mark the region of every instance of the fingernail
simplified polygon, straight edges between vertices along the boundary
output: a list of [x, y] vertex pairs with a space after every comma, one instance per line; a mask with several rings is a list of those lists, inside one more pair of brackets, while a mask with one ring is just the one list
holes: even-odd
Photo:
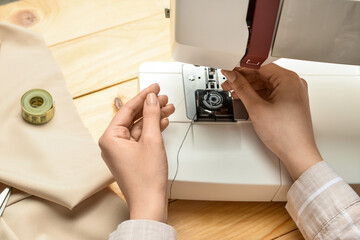
[[229, 82], [232, 83], [234, 82], [236, 78], [236, 74], [232, 71], [227, 71], [223, 70], [223, 73], [226, 77]]
[[146, 88], [151, 88], [157, 85], [157, 83], [154, 83], [150, 85]]
[[156, 105], [157, 101], [157, 97], [154, 93], [150, 93], [147, 95], [146, 102], [148, 105]]

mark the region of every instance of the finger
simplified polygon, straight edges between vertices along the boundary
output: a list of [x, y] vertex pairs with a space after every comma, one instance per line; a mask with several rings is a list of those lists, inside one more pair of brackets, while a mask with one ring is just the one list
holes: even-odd
[[[168, 117], [175, 112], [175, 108], [173, 104], [167, 104], [167, 105], [161, 108], [161, 118], [165, 118]], [[135, 121], [133, 126], [139, 122], [142, 124], [142, 116]], [[141, 126], [142, 128], [142, 125]]]
[[129, 129], [123, 126], [116, 126], [112, 129], [111, 133], [113, 137], [122, 138], [128, 140], [130, 139], [130, 133]]
[[[290, 75], [287, 76], [294, 76], [298, 78], [299, 76], [294, 72], [287, 69], [281, 67], [273, 63], [271, 63], [261, 67], [258, 71], [260, 76], [264, 77], [263, 78], [271, 80], [271, 78], [275, 78], [284, 74], [285, 73]], [[283, 78], [286, 79], [288, 78]]]
[[109, 126], [110, 128], [116, 126], [123, 126], [128, 128], [136, 119], [134, 119], [142, 110], [143, 105], [147, 95], [150, 93], [154, 93], [155, 97], [159, 92], [160, 88], [158, 84], [153, 84], [139, 93], [139, 94], [127, 103], [119, 110], [111, 122]]
[[[175, 112], [175, 108], [173, 104], [167, 104], [166, 106], [162, 107], [160, 111], [161, 113], [160, 112], [161, 119], [169, 117], [169, 116]], [[142, 122], [143, 122], [141, 118], [140, 120], [136, 122], [137, 123], [135, 124], [140, 123], [141, 128], [142, 126]]]
[[256, 91], [259, 96], [266, 100], [267, 100], [267, 99], [269, 95], [269, 91], [266, 89], [260, 89], [262, 90], [258, 90]]
[[294, 80], [300, 80], [300, 78], [297, 73], [294, 72], [281, 67], [277, 65], [272, 63], [264, 66], [259, 69], [259, 74], [264, 77], [268, 79], [269, 87], [267, 88], [271, 89], [282, 88], [282, 89], [291, 88], [292, 84], [289, 83], [294, 83]]
[[255, 69], [245, 68], [241, 67], [243, 68], [236, 68], [236, 71], [238, 71], [247, 79], [249, 83], [253, 86], [253, 83], [258, 82], [263, 82], [266, 88], [270, 90], [270, 91], [274, 90], [274, 82], [271, 82], [270, 84], [269, 78], [267, 78], [261, 74], [260, 74], [259, 70]]
[[162, 120], [161, 118], [160, 125], [161, 131], [164, 131], [169, 125], [169, 119], [167, 118], [163, 118]]
[[[158, 95], [159, 104], [160, 102], [160, 107], [164, 107], [168, 102], [168, 97], [165, 95], [160, 95], [159, 97]], [[143, 107], [143, 103], [141, 106], [141, 109], [139, 109], [139, 112], [134, 118], [135, 121], [141, 118], [142, 117]]]
[[308, 90], [308, 84], [306, 80], [302, 78], [301, 79], [301, 80], [306, 89]]
[[134, 124], [130, 132], [131, 137], [136, 141], [138, 141], [141, 135], [142, 128], [143, 122], [142, 118], [141, 120], [140, 120]]
[[267, 88], [266, 87], [265, 83], [261, 81], [255, 81], [250, 84], [252, 88], [256, 91], [263, 89]]
[[273, 87], [271, 83], [270, 85], [269, 79], [265, 77], [261, 74], [260, 73], [257, 69], [253, 69], [243, 68], [242, 69], [238, 71], [244, 76], [251, 85], [254, 83], [258, 82], [262, 82], [267, 88], [272, 89], [273, 89]]
[[[264, 82], [260, 81], [255, 81], [250, 84], [255, 91], [257, 91], [261, 90], [266, 89], [266, 84]], [[230, 85], [229, 82], [226, 81], [221, 85], [223, 90], [225, 91], [229, 91], [233, 90]], [[238, 99], [237, 95], [236, 98], [237, 99]]]
[[168, 96], [166, 95], [160, 95], [159, 97], [158, 95], [159, 104], [160, 102], [160, 107], [165, 107], [163, 106], [167, 105], [168, 101]]
[[253, 83], [253, 82], [261, 80], [262, 81], [266, 81], [266, 79], [265, 79], [259, 74], [258, 70], [254, 69], [246, 68], [243, 67], [239, 68], [238, 67], [234, 70], [240, 72], [248, 81], [249, 83]]
[[231, 95], [233, 99], [239, 99], [239, 98], [235, 92], [231, 92]]
[[153, 93], [149, 93], [146, 98], [146, 101], [144, 102], [143, 115], [143, 120], [142, 118], [143, 124], [141, 139], [139, 140], [142, 140], [148, 143], [157, 143], [162, 140], [160, 125], [160, 121], [161, 115], [160, 105], [157, 96]]
[[173, 104], [169, 104], [167, 105], [162, 108], [161, 109], [161, 118], [166, 118], [168, 117], [175, 112], [175, 108]]
[[[130, 133], [133, 138], [137, 140], [138, 140], [141, 134], [141, 132], [143, 125], [143, 119], [141, 119], [135, 123], [132, 127]], [[175, 108], [173, 104], [169, 104], [162, 108], [161, 109], [161, 117], [162, 121], [163, 119], [169, 117], [173, 112], [174, 114]]]
[[[141, 119], [135, 124], [134, 125], [132, 129], [131, 128], [131, 133], [130, 133], [132, 138], [136, 141], [138, 141], [141, 136], [142, 129], [143, 125], [143, 120]], [[160, 122], [160, 130], [163, 131], [168, 127], [169, 123], [169, 119], [167, 118], [162, 118]]]
[[111, 129], [111, 131], [110, 131], [107, 129], [100, 138], [98, 142], [99, 146], [103, 152], [105, 150], [103, 149], [108, 149], [108, 147], [112, 144], [109, 140], [113, 139], [114, 138], [120, 138], [128, 140], [130, 139], [130, 133], [128, 128], [120, 126], [116, 126], [115, 128]]
[[237, 71], [223, 71], [223, 73], [227, 78], [231, 87], [244, 104], [247, 109], [251, 109], [251, 106], [255, 104], [262, 103], [263, 101], [260, 97], [251, 86], [244, 76], [239, 72]]
[[228, 91], [232, 90], [232, 89], [228, 81], [227, 80], [221, 84], [221, 86], [224, 91]]

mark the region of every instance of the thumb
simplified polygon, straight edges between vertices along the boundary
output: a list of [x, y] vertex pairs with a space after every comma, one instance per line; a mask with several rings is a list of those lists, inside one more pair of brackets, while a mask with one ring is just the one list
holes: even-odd
[[243, 103], [247, 109], [251, 108], [251, 105], [257, 104], [263, 101], [263, 100], [256, 92], [252, 87], [245, 77], [239, 72], [237, 71], [227, 71], [223, 70], [222, 73], [226, 76], [229, 83], [231, 87], [235, 93], [240, 99]]
[[142, 131], [141, 138], [146, 141], [151, 140], [149, 141], [157, 140], [159, 137], [161, 140], [160, 118], [161, 116], [160, 104], [158, 100], [158, 97], [153, 93], [149, 93], [146, 98], [145, 103], [144, 101], [143, 116], [143, 127]]

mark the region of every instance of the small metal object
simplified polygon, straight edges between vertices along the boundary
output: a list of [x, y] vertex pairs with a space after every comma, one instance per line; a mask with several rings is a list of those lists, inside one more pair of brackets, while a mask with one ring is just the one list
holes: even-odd
[[6, 206], [11, 194], [11, 187], [6, 187], [2, 192], [0, 195], [0, 217], [2, 216]]
[[206, 89], [219, 90], [220, 88], [219, 80], [218, 76], [218, 72], [217, 69], [213, 68], [207, 68], [205, 69], [206, 83]]
[[255, 64], [255, 62], [251, 62], [251, 59], [248, 59], [246, 62], [246, 64], [257, 66], [258, 66], [262, 63], [257, 61]]
[[228, 122], [233, 122], [234, 120], [233, 115], [233, 111], [232, 100], [231, 96], [228, 92], [220, 90], [195, 90], [196, 106], [196, 117], [195, 121], [205, 121]]
[[238, 102], [233, 100], [231, 96], [231, 92], [225, 91], [221, 88], [221, 84], [226, 81], [226, 79], [219, 69], [209, 67], [197, 66], [189, 64], [184, 64], [182, 68], [182, 75], [184, 91], [186, 111], [186, 115], [189, 120], [196, 121], [211, 121], [234, 122], [234, 118], [239, 121], [244, 121], [249, 118], [245, 107]]
[[118, 97], [117, 96], [114, 100], [114, 104], [117, 111], [121, 110], [120, 109], [123, 105], [123, 104], [120, 98]]
[[192, 75], [190, 76], [189, 77], [189, 81], [195, 81], [197, 79]]
[[170, 18], [170, 9], [168, 8], [163, 9], [165, 10], [165, 16], [166, 18]]

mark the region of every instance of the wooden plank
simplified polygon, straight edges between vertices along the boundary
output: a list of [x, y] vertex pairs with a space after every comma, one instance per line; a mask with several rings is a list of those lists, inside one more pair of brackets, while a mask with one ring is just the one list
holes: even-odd
[[56, 59], [64, 73], [68, 88], [74, 98], [129, 79], [137, 77], [139, 65], [143, 62], [148, 61], [170, 61], [169, 20], [164, 18], [163, 14], [158, 14], [134, 22], [71, 41], [52, 47], [51, 48]]
[[304, 238], [299, 230], [297, 230], [299, 229], [295, 230], [278, 238], [275, 239], [277, 240], [304, 240]]
[[125, 103], [136, 95], [138, 91], [138, 81], [139, 80], [135, 79], [124, 83], [104, 90], [99, 92], [82, 97], [74, 100], [75, 105], [85, 126], [88, 128], [94, 139], [97, 142], [100, 137], [103, 133], [109, 124], [113, 117], [116, 112], [114, 108], [113, 104], [115, 97], [118, 97]]
[[122, 200], [126, 202], [126, 200], [119, 187], [116, 182], [113, 183], [108, 187], [117, 194]]
[[43, 35], [48, 45], [52, 45], [72, 39], [80, 37], [99, 31], [134, 21], [164, 12], [164, 6], [168, 5], [168, 0], [75, 0], [25, 0], [4, 5], [0, 7], [0, 21], [3, 21], [15, 24], [35, 30]]
[[288, 217], [282, 224], [281, 224], [272, 230], [268, 235], [264, 236], [263, 240], [271, 240], [276, 238], [279, 236], [283, 235], [285, 231], [286, 232], [293, 231], [297, 229], [297, 227], [295, 223], [290, 216], [289, 214]]
[[[284, 208], [285, 203], [266, 203], [244, 202], [218, 202], [196, 201], [176, 201], [170, 204], [169, 213], [169, 224], [175, 227], [177, 231], [178, 239], [188, 239], [186, 240], [196, 239], [271, 239], [269, 237], [275, 238], [297, 228]], [[277, 235], [274, 234], [274, 229], [276, 229]]]

